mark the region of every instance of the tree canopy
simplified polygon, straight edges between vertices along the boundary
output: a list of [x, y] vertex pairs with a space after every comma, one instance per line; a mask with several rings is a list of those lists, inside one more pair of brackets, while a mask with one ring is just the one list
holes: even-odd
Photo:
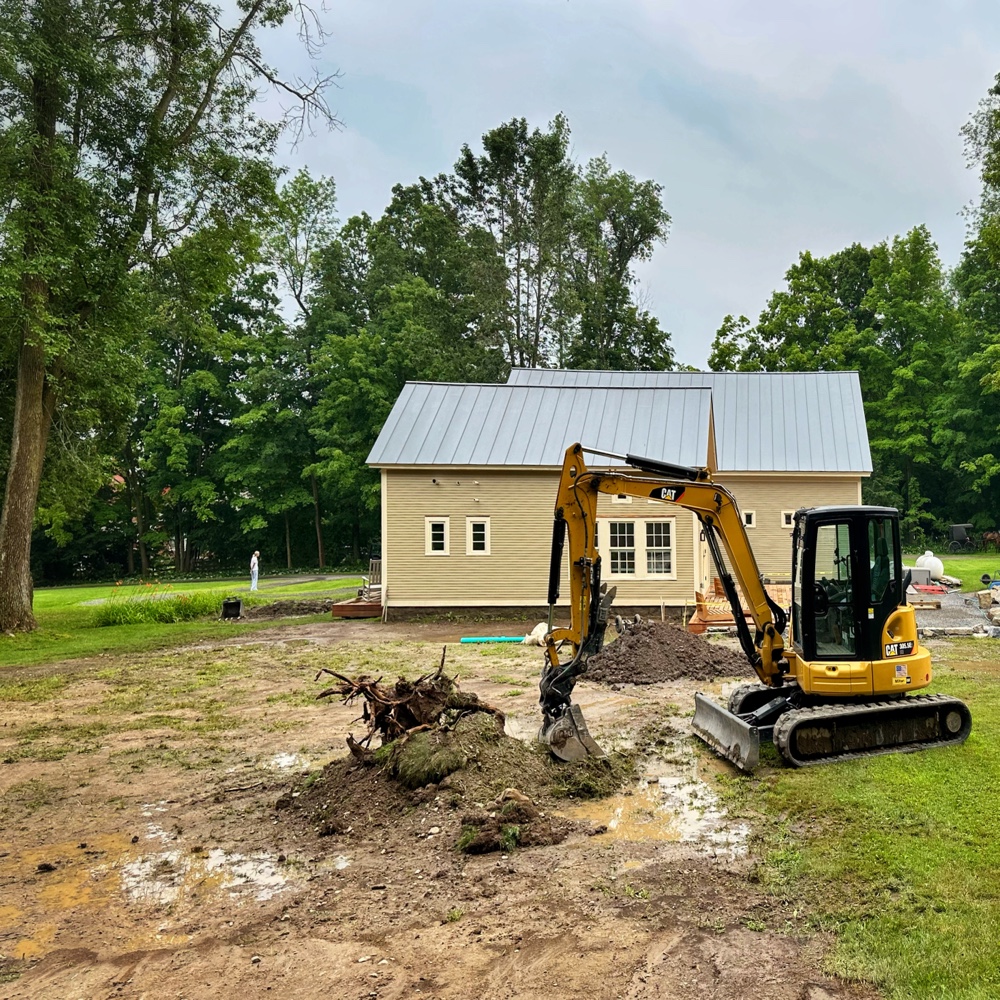
[[[37, 447], [17, 466], [17, 449], [5, 448], [7, 490], [37, 474], [37, 503], [19, 513], [5, 503], [8, 560], [18, 524], [35, 524], [34, 578], [43, 582], [73, 572], [146, 574], [168, 566], [179, 573], [230, 562], [235, 542], [287, 567], [358, 561], [379, 544], [379, 480], [364, 460], [406, 380], [503, 381], [513, 364], [644, 368], [673, 366], [669, 335], [643, 306], [634, 268], [667, 238], [669, 220], [658, 185], [613, 168], [606, 156], [578, 165], [569, 158], [569, 123], [561, 116], [542, 129], [516, 118], [484, 134], [480, 152], [463, 146], [452, 173], [395, 186], [383, 215], [337, 219], [335, 181], [303, 171], [283, 179], [273, 160], [279, 128], [252, 115], [254, 80], [277, 78], [261, 62], [251, 35], [288, 15], [287, 8], [250, 5], [246, 20], [216, 38], [200, 19], [218, 15], [205, 4], [150, 13], [142, 7], [110, 26], [124, 33], [126, 54], [106, 55], [108, 74], [144, 37], [153, 39], [157, 59], [132, 71], [131, 134], [123, 124], [111, 149], [90, 125], [75, 139], [56, 128], [76, 159], [67, 177], [86, 193], [71, 233], [60, 237], [68, 275], [89, 266], [101, 278], [79, 278], [86, 301], [66, 298], [57, 280], [46, 277], [38, 322], [50, 339], [36, 344], [17, 315], [28, 274], [16, 253], [5, 258], [10, 332], [0, 347], [0, 380], [27, 386], [24, 351], [36, 360], [35, 384], [51, 394], [53, 438], [41, 440], [46, 418], [42, 398], [13, 422], [34, 432]], [[3, 628], [30, 627], [31, 575], [23, 574], [8, 611]], [[92, 175], [88, 142], [99, 143], [101, 170]], [[4, 218], [9, 247], [19, 217], [13, 207]], [[69, 101], [57, 120], [86, 116]], [[85, 24], [92, 46], [106, 23]], [[103, 236], [88, 251], [83, 225]], [[308, 109], [321, 109], [309, 92], [301, 94]]]

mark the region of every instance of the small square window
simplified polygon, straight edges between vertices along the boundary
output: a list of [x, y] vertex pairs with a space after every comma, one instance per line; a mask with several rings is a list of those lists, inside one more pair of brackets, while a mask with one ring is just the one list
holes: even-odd
[[794, 511], [782, 511], [780, 515], [781, 519], [781, 525], [783, 528], [790, 529], [794, 526]]
[[467, 517], [466, 522], [466, 555], [491, 555], [490, 518], [476, 517]]
[[449, 517], [425, 517], [425, 555], [448, 556], [450, 551], [449, 524]]
[[747, 528], [753, 528], [756, 524], [755, 511], [747, 510], [742, 512], [744, 526]]
[[626, 494], [618, 494], [613, 496], [612, 497], [612, 503], [617, 504], [632, 504], [632, 497]]

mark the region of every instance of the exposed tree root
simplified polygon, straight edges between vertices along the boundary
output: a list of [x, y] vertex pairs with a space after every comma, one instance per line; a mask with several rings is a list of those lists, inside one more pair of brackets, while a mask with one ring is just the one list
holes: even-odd
[[493, 716], [499, 729], [503, 728], [505, 718], [502, 711], [480, 701], [477, 695], [461, 692], [457, 679], [444, 674], [445, 646], [438, 669], [411, 682], [401, 677], [391, 687], [383, 684], [381, 678], [374, 679], [363, 675], [353, 679], [325, 668], [318, 672], [317, 679], [325, 673], [334, 677], [339, 683], [320, 692], [316, 698], [338, 696], [348, 706], [361, 697], [363, 704], [361, 719], [367, 726], [367, 734], [357, 741], [352, 734], [346, 740], [352, 754], [364, 763], [371, 762], [372, 752], [368, 745], [377, 733], [383, 745], [426, 729], [451, 729], [463, 715], [482, 711]]

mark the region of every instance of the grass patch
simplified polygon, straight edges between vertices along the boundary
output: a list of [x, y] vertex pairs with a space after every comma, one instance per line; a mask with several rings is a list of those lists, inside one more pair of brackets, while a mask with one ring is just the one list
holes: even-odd
[[468, 757], [458, 742], [448, 730], [424, 731], [389, 744], [384, 749], [380, 748], [382, 759], [376, 758], [400, 784], [409, 789], [421, 788], [428, 784], [437, 783], [466, 765]]
[[19, 702], [43, 702], [55, 698], [68, 684], [69, 680], [64, 674], [51, 674], [35, 678], [20, 680], [13, 680], [0, 678], [0, 701]]
[[461, 828], [459, 836], [456, 842], [456, 849], [460, 852], [465, 853], [478, 836], [479, 830], [478, 826], [466, 825]]
[[627, 784], [635, 780], [637, 772], [636, 758], [634, 754], [613, 751], [604, 758], [588, 757], [573, 763], [560, 762], [551, 764], [555, 771], [552, 790], [554, 795], [563, 798], [592, 799], [604, 798], [616, 793]]
[[[145, 622], [97, 627], [94, 612], [104, 606], [93, 602], [111, 603], [115, 593], [123, 590], [112, 585], [84, 586], [60, 588], [41, 588], [35, 592], [34, 611], [39, 627], [35, 632], [0, 636], [0, 664], [4, 667], [54, 663], [69, 659], [122, 653], [136, 654], [187, 644], [251, 634], [283, 623], [284, 619], [266, 619], [259, 621], [220, 621], [221, 596], [237, 595], [261, 604], [282, 597], [350, 596], [360, 584], [359, 578], [304, 584], [289, 584], [263, 590], [250, 597], [245, 581], [176, 584], [170, 593], [194, 596], [206, 592], [215, 593], [215, 604], [208, 619], [164, 622]], [[329, 594], [319, 592], [325, 587]]]
[[211, 617], [218, 618], [222, 601], [227, 595], [221, 592], [208, 590], [189, 593], [174, 592], [169, 584], [163, 589], [159, 585], [145, 584], [114, 593], [111, 598], [94, 608], [94, 624], [98, 627], [179, 622]]
[[516, 824], [501, 824], [499, 838], [501, 850], [505, 853], [510, 854], [518, 847], [521, 837], [521, 828]]
[[60, 790], [36, 778], [10, 786], [0, 797], [0, 820], [6, 823], [16, 818], [24, 818], [44, 807], [54, 804], [58, 800]]
[[724, 782], [725, 795], [736, 810], [759, 811], [756, 877], [771, 894], [808, 904], [814, 925], [836, 932], [837, 942], [828, 959], [829, 969], [842, 976], [875, 983], [887, 998], [947, 997], [951, 1000], [984, 1000], [1000, 995], [1000, 894], [996, 889], [996, 872], [1000, 866], [1000, 842], [996, 837], [996, 776], [1000, 768], [1000, 746], [992, 736], [1000, 726], [1000, 691], [996, 653], [989, 642], [969, 640], [935, 648], [936, 689], [966, 699], [973, 713], [973, 733], [962, 747], [894, 755], [800, 770], [781, 769], [757, 778], [731, 778]]

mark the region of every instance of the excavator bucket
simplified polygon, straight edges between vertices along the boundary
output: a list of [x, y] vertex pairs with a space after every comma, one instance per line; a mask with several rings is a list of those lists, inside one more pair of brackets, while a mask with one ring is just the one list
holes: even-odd
[[548, 746], [551, 752], [564, 761], [571, 762], [583, 759], [589, 756], [602, 757], [607, 756], [590, 734], [580, 708], [575, 704], [570, 706], [567, 712], [552, 723], [543, 724], [538, 735], [539, 741]]
[[750, 771], [756, 768], [759, 762], [760, 734], [758, 728], [750, 725], [729, 711], [699, 692], [695, 694], [695, 712], [692, 724], [695, 734], [722, 756], [743, 770]]

